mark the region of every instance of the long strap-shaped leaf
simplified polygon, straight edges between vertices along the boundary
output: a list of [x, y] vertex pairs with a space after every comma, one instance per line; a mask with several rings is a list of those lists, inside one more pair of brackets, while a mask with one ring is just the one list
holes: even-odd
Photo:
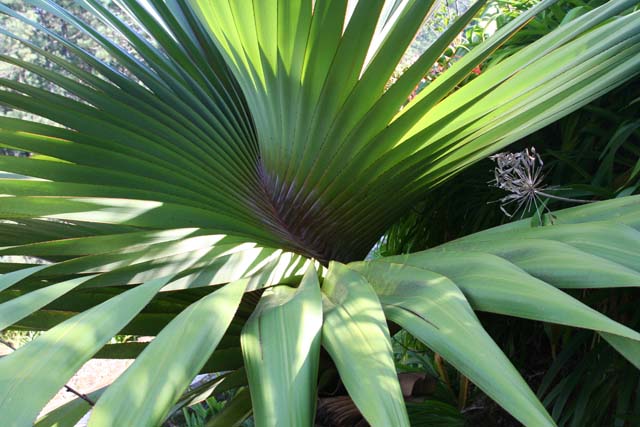
[[554, 212], [552, 217], [547, 216], [544, 221], [553, 221], [552, 225], [532, 228], [530, 221], [521, 221], [465, 237], [433, 249], [433, 252], [459, 252], [496, 255], [519, 267], [531, 275], [560, 288], [588, 288], [640, 286], [640, 222], [636, 219], [640, 213], [640, 197], [635, 196], [596, 203], [591, 205]]
[[[16, 271], [0, 276], [0, 292], [7, 287], [14, 286], [29, 277], [63, 277], [71, 274], [92, 273], [109, 271], [106, 274], [92, 278], [92, 286], [113, 284], [122, 285], [135, 282], [135, 278], [142, 279], [140, 273], [158, 272], [164, 271], [167, 276], [168, 267], [172, 265], [179, 269], [186, 268], [186, 260], [192, 260], [196, 268], [212, 268], [214, 263], [220, 269], [231, 257], [237, 261], [237, 256], [249, 252], [254, 255], [253, 259], [264, 252], [266, 256], [273, 254], [274, 250], [264, 250], [251, 244], [242, 244], [239, 240], [220, 235], [214, 235], [186, 230], [176, 232], [154, 233], [143, 236], [136, 234], [140, 239], [138, 247], [130, 246], [129, 234], [124, 234], [63, 240], [7, 248], [4, 253], [35, 256], [48, 254], [48, 248], [57, 247], [65, 255], [65, 247], [72, 246], [77, 243], [80, 250], [91, 250], [92, 254], [56, 263]], [[101, 241], [105, 244], [106, 254], [96, 247]], [[162, 237], [173, 240], [165, 241]]]
[[0, 410], [8, 427], [16, 427], [31, 426], [42, 408], [48, 401], [82, 365], [135, 316], [172, 277], [156, 279], [128, 291], [59, 325], [18, 350], [0, 360]]
[[[236, 372], [220, 375], [213, 380], [205, 383], [183, 394], [177, 405], [173, 407], [171, 413], [173, 413], [185, 406], [197, 403], [207, 398], [213, 391], [220, 392], [228, 391], [246, 383], [240, 380], [245, 374]], [[87, 401], [81, 398], [76, 398], [53, 410], [42, 417], [34, 424], [34, 427], [74, 427], [87, 412], [92, 408]], [[93, 402], [97, 401], [107, 389], [107, 386], [85, 395]]]
[[86, 276], [62, 282], [28, 293], [25, 295], [0, 304], [0, 331], [8, 327], [54, 300], [75, 288], [95, 276]]
[[363, 276], [342, 264], [334, 262], [329, 265], [329, 270], [323, 284], [324, 323], [322, 330], [322, 345], [328, 351], [338, 370], [342, 381], [354, 402], [365, 418], [373, 427], [396, 426], [410, 426], [393, 361], [390, 337], [380, 302], [371, 286]]
[[[625, 197], [569, 208], [543, 215], [542, 224], [552, 225], [595, 223], [604, 221], [627, 225], [636, 229], [640, 229], [640, 195]], [[538, 227], [533, 227], [531, 219], [522, 219], [467, 236], [449, 243], [445, 247], [452, 246], [462, 243], [466, 244], [476, 241], [488, 241], [494, 239], [501, 240], [515, 231], [528, 233], [537, 232]], [[553, 227], [544, 227], [540, 233], [556, 233]], [[582, 239], [579, 244], [589, 245], [589, 241]]]
[[38, 266], [24, 268], [0, 275], [0, 292], [10, 287], [33, 274], [34, 274], [48, 267], [45, 265], [40, 265]]
[[193, 304], [176, 318], [152, 341], [131, 366], [102, 396], [93, 410], [89, 423], [92, 427], [121, 425], [156, 426], [163, 420], [172, 406], [215, 349], [231, 321], [247, 284], [246, 279], [228, 285]]
[[[608, 318], [554, 287], [527, 274], [523, 271], [500, 258], [481, 254], [459, 252], [435, 253], [426, 252], [382, 262], [411, 266], [446, 277], [458, 286], [467, 297], [475, 309], [579, 327], [612, 334], [640, 341], [640, 334]], [[637, 283], [640, 285], [640, 275]]]
[[482, 241], [450, 245], [447, 250], [491, 254], [501, 257], [516, 265], [536, 277], [559, 288], [638, 287], [640, 278], [640, 232], [633, 228], [624, 225], [607, 222], [597, 223], [544, 227], [528, 232], [516, 232], [508, 239]]
[[[5, 218], [30, 218], [35, 216], [77, 221], [88, 221], [102, 223], [120, 224], [162, 229], [179, 227], [183, 223], [188, 227], [197, 226], [221, 231], [225, 224], [234, 230], [236, 235], [241, 235], [252, 228], [232, 218], [218, 215], [210, 211], [179, 205], [154, 201], [98, 198], [63, 198], [14, 197], [6, 199], [0, 207], [0, 214]], [[256, 224], [254, 236], [264, 235], [266, 237], [270, 234]], [[279, 247], [280, 241], [272, 238], [272, 243]]]
[[257, 426], [301, 427], [314, 425], [316, 401], [316, 390], [322, 323], [322, 301], [319, 284], [315, 268], [309, 267], [297, 290], [286, 286], [277, 286], [266, 291], [256, 309], [243, 329], [241, 340], [244, 359], [250, 387], [254, 418]]
[[358, 269], [369, 281], [380, 298], [386, 315], [442, 356], [527, 427], [555, 426], [554, 422], [521, 376], [483, 328], [465, 297], [455, 284], [444, 276], [401, 264], [376, 263], [371, 265], [361, 264]]
[[249, 388], [245, 387], [238, 391], [236, 395], [231, 400], [227, 402], [225, 406], [221, 412], [208, 421], [205, 427], [236, 427], [240, 426], [242, 422], [250, 416], [252, 412], [252, 403]]
[[475, 309], [596, 330], [636, 366], [640, 366], [640, 334], [609, 319], [556, 288], [606, 288], [626, 286], [640, 286], [640, 274], [638, 260], [640, 241], [638, 237], [640, 206], [637, 196], [554, 212], [554, 216], [559, 224], [533, 228], [530, 221], [522, 221], [472, 235], [424, 252], [387, 258], [381, 261], [413, 266], [443, 275], [454, 282], [461, 289]]
[[[37, 421], [34, 425], [34, 427], [75, 427], [77, 424], [91, 408], [89, 404], [85, 399], [77, 398], [71, 401], [70, 401], [48, 413]], [[106, 386], [85, 395], [93, 402], [98, 399], [106, 390]]]
[[[526, 274], [514, 266], [499, 258], [473, 253], [453, 252], [418, 255], [411, 260], [405, 259], [403, 264], [423, 268], [430, 273], [437, 272], [455, 282], [472, 304], [474, 309], [590, 329], [597, 331], [617, 350], [632, 363], [640, 369], [640, 334], [611, 320], [566, 294], [539, 280]], [[586, 287], [594, 283], [599, 287], [620, 286], [618, 268], [614, 263], [606, 269], [597, 264], [591, 264], [592, 268], [585, 269], [564, 265], [561, 271], [574, 273], [574, 281], [582, 277]], [[589, 261], [589, 256], [573, 258], [570, 262], [574, 265]], [[640, 274], [636, 274], [632, 285], [640, 287]], [[567, 261], [560, 251], [556, 256]], [[547, 275], [553, 280], [553, 274]]]
[[0, 250], [0, 255], [18, 255], [40, 257], [48, 255], [63, 256], [75, 256], [104, 253], [124, 249], [135, 250], [145, 246], [194, 236], [207, 234], [194, 228], [190, 229], [183, 229], [156, 231], [146, 231], [105, 235], [58, 239], [52, 239], [47, 241], [9, 247]]

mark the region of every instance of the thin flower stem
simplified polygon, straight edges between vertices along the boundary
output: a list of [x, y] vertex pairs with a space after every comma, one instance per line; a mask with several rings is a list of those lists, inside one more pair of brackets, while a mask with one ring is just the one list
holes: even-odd
[[542, 191], [536, 190], [534, 190], [536, 194], [545, 197], [556, 200], [574, 203], [577, 203], [586, 204], [595, 202], [595, 200], [587, 200], [570, 198], [559, 196], [553, 195]]
[[[64, 387], [67, 391], [75, 395], [85, 401], [91, 406], [95, 406], [95, 404], [89, 397], [84, 394], [79, 392], [71, 387], [65, 384]], [[9, 348], [13, 351], [14, 351], [18, 350], [11, 343], [7, 341], [2, 338], [0, 338], [0, 342]]]

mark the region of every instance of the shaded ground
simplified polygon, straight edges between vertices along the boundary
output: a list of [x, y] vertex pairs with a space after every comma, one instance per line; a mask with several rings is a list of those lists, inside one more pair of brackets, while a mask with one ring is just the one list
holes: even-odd
[[[112, 359], [92, 359], [83, 365], [81, 368], [66, 384], [81, 394], [86, 394], [110, 384], [128, 368], [132, 363], [134, 359], [126, 359], [122, 360]], [[66, 403], [76, 398], [76, 395], [68, 391], [63, 387], [44, 408], [40, 415], [41, 416]], [[0, 342], [0, 357], [10, 354], [13, 350]], [[19, 346], [19, 343], [10, 342], [10, 345]]]
[[[109, 359], [92, 359], [85, 364], [72, 378], [67, 384], [75, 390], [83, 394], [86, 394], [110, 384], [130, 366], [133, 361], [132, 359], [121, 360]], [[43, 410], [41, 416], [69, 401], [74, 400], [77, 396], [63, 388], [58, 393], [47, 405]]]

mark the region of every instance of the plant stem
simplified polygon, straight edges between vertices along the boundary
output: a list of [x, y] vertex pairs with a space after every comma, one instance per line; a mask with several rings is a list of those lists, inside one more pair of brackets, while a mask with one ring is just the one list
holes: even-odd
[[577, 203], [586, 204], [595, 202], [595, 200], [587, 200], [570, 198], [559, 196], [553, 195], [542, 191], [536, 190], [534, 190], [536, 194], [545, 197], [552, 199], [573, 203]]
[[[94, 406], [95, 404], [92, 400], [85, 395], [77, 391], [71, 387], [65, 384], [64, 387], [67, 391], [86, 401], [90, 406]], [[18, 350], [11, 343], [7, 341], [2, 338], [0, 338], [0, 342], [9, 348], [13, 351], [14, 351]]]

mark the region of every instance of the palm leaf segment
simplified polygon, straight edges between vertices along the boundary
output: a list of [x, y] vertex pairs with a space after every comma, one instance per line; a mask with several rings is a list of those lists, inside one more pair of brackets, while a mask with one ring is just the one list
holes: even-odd
[[[233, 371], [209, 387], [207, 392], [249, 385], [252, 397], [242, 390], [212, 425], [230, 425], [254, 411], [258, 425], [310, 425], [313, 421], [320, 344], [329, 352], [352, 399], [372, 426], [409, 425], [393, 364], [386, 318], [398, 323], [440, 353], [528, 427], [555, 424], [476, 319], [474, 309], [594, 329], [638, 366], [638, 334], [596, 313], [557, 288], [638, 285], [638, 198], [629, 198], [559, 213], [557, 226], [532, 229], [525, 222], [486, 232], [422, 253], [367, 263], [340, 264], [361, 259], [380, 235], [421, 194], [476, 161], [587, 102], [639, 72], [638, 13], [624, 13], [635, 1], [612, 1], [570, 22], [451, 94], [468, 73], [550, 1], [534, 7], [462, 59], [401, 110], [409, 94], [445, 48], [482, 6], [478, 1], [387, 90], [385, 86], [401, 55], [434, 4], [422, 1], [255, 1], [251, 3], [183, 0], [117, 3], [135, 24], [136, 31], [96, 0], [77, 1], [125, 39], [126, 48], [105, 37], [51, 0], [30, 1], [90, 37], [119, 64], [113, 67], [52, 31], [0, 4], [0, 11], [47, 35], [72, 53], [74, 62], [50, 53], [2, 28], [2, 36], [14, 38], [55, 64], [62, 73], [2, 54], [1, 60], [39, 75], [64, 91], [64, 96], [14, 81], [0, 80], [2, 104], [46, 118], [56, 125], [0, 117], [0, 144], [42, 155], [35, 158], [1, 158], [0, 169], [20, 176], [0, 181], [0, 214], [0, 254], [45, 259], [46, 264], [0, 264], [0, 325], [49, 330], [32, 343], [0, 361], [0, 409], [9, 426], [31, 425], [43, 405], [89, 357], [139, 357], [125, 375], [99, 396], [89, 425], [158, 425], [178, 402], [192, 403], [194, 395], [180, 395], [197, 372]], [[48, 415], [38, 425], [71, 424], [89, 408], [80, 400]], [[149, 345], [105, 345], [118, 332], [157, 336]]]

